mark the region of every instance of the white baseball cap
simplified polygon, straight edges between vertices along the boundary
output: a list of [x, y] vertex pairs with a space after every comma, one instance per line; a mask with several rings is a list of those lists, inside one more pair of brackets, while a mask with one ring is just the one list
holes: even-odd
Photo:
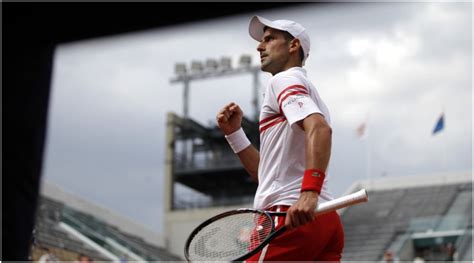
[[249, 26], [249, 33], [252, 38], [260, 42], [264, 34], [264, 30], [265, 26], [279, 30], [288, 32], [290, 34], [295, 38], [300, 40], [300, 43], [303, 50], [304, 56], [302, 63], [303, 66], [309, 54], [310, 48], [310, 39], [307, 33], [305, 28], [301, 25], [293, 21], [287, 20], [279, 20], [271, 21], [262, 17], [258, 16], [253, 16], [250, 21]]

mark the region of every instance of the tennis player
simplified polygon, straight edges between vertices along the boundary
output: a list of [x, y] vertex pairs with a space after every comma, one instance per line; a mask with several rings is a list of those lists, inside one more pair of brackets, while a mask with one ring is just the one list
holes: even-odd
[[239, 105], [230, 102], [217, 115], [217, 122], [234, 152], [237, 154], [243, 165], [254, 180], [258, 181], [258, 187], [254, 201], [254, 208], [275, 211], [287, 211], [287, 216], [274, 218], [277, 229], [285, 224], [290, 229], [269, 243], [266, 247], [246, 261], [340, 261], [344, 245], [344, 235], [342, 225], [338, 214], [334, 212], [315, 217], [314, 212], [317, 203], [333, 199], [328, 189], [328, 175], [327, 170], [331, 153], [331, 131], [329, 110], [308, 78], [304, 66], [310, 52], [310, 39], [304, 27], [294, 21], [284, 20], [271, 21], [255, 15], [250, 21], [249, 28], [250, 36], [259, 42], [257, 49], [260, 55], [262, 71], [272, 74], [264, 93], [264, 97], [261, 109], [259, 127], [261, 144], [259, 151], [252, 145], [241, 128], [243, 113]]

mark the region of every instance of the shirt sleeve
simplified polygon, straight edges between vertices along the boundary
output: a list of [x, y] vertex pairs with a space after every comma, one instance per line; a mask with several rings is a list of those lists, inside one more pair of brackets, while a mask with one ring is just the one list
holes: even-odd
[[293, 76], [288, 76], [284, 75], [282, 76], [276, 76], [272, 82], [272, 89], [275, 99], [273, 105], [278, 113], [279, 112], [285, 116], [290, 126], [299, 121], [314, 113], [318, 113], [324, 116], [321, 110], [310, 94], [310, 87], [309, 87], [299, 79]]

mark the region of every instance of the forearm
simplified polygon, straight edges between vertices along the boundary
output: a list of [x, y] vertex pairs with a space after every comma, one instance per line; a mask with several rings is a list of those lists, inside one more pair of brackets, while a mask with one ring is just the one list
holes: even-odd
[[326, 172], [328, 167], [331, 153], [332, 133], [332, 129], [321, 114], [312, 114], [299, 123], [300, 127], [305, 131], [306, 161], [306, 169], [317, 169], [321, 171]]
[[240, 128], [225, 136], [228, 142], [234, 153], [236, 153], [244, 167], [254, 181], [258, 182], [258, 167], [260, 158], [259, 153], [246, 136], [242, 128]]
[[318, 169], [324, 172], [326, 172], [329, 162], [331, 153], [332, 135], [331, 127], [322, 125], [318, 126], [312, 127], [306, 131], [306, 169]]
[[255, 182], [258, 182], [258, 168], [260, 159], [260, 155], [257, 149], [252, 145], [249, 146], [237, 154], [240, 160], [244, 167], [251, 177]]

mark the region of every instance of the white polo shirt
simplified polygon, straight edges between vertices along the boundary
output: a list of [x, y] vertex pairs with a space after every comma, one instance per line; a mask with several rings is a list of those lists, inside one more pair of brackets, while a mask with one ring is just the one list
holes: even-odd
[[[317, 91], [307, 77], [305, 69], [297, 66], [272, 76], [263, 94], [264, 98], [260, 114], [259, 128], [260, 132], [260, 160], [258, 172], [259, 183], [254, 201], [254, 209], [264, 209], [276, 205], [292, 205], [299, 199], [303, 175], [306, 169], [305, 132], [295, 123], [314, 113], [321, 113], [330, 126], [330, 117], [328, 109], [320, 97]], [[327, 172], [319, 200], [323, 202], [334, 199], [328, 189], [328, 183], [329, 173]]]

